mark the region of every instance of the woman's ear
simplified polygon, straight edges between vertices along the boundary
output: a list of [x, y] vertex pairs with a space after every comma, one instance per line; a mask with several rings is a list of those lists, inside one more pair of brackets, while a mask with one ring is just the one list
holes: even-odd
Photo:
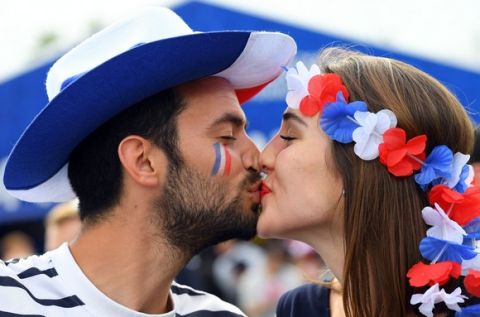
[[118, 156], [126, 175], [139, 185], [147, 187], [156, 187], [160, 185], [165, 176], [168, 160], [162, 151], [150, 141], [140, 136], [134, 135], [130, 135], [123, 139], [118, 146]]

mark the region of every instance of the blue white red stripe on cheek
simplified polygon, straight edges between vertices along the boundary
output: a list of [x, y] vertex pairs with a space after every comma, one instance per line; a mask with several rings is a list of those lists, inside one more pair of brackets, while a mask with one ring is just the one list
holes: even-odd
[[211, 174], [213, 176], [218, 175], [229, 176], [231, 168], [231, 156], [228, 147], [225, 145], [220, 143], [216, 143], [213, 145], [215, 154], [215, 159]]

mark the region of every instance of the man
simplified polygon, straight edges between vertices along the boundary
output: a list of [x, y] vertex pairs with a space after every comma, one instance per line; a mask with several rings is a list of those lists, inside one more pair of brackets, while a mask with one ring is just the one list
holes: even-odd
[[70, 242], [76, 239], [80, 232], [81, 228], [81, 223], [78, 208], [78, 201], [77, 199], [57, 205], [47, 214], [45, 222], [45, 251], [49, 251], [57, 248], [64, 242]]
[[30, 125], [14, 147], [6, 166], [4, 180], [7, 190], [18, 198], [31, 201], [66, 201], [78, 196], [83, 228], [76, 241], [40, 256], [0, 264], [0, 315], [61, 316], [245, 316], [239, 309], [213, 296], [172, 282], [176, 275], [193, 255], [207, 246], [235, 237], [249, 239], [254, 235], [257, 217], [259, 178], [256, 148], [245, 132], [246, 119], [239, 105], [281, 74], [281, 67], [290, 61], [296, 50], [293, 40], [284, 34], [263, 32], [228, 32], [194, 33], [172, 10], [152, 8], [110, 27], [91, 37], [63, 56], [50, 70], [46, 84], [50, 102]]

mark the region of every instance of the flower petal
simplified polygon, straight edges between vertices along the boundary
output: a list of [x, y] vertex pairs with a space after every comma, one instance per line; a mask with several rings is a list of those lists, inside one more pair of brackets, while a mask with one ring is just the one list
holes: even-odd
[[479, 297], [480, 297], [480, 271], [474, 270], [470, 270], [464, 280], [464, 285], [469, 294]]
[[304, 62], [299, 61], [296, 65], [297, 69], [293, 68], [289, 68], [286, 75], [286, 78], [288, 90], [286, 97], [286, 102], [289, 107], [294, 109], [298, 109], [303, 98], [308, 95], [308, 82], [313, 76], [318, 75], [320, 71], [317, 65], [313, 64], [309, 71], [303, 63]]
[[480, 304], [475, 304], [477, 305], [472, 305], [464, 307], [463, 307], [461, 311], [456, 313], [455, 316], [456, 317], [476, 317], [480, 316]]
[[424, 191], [428, 189], [429, 185], [434, 185], [442, 179], [446, 177], [450, 177], [451, 173], [451, 169], [453, 160], [453, 154], [451, 150], [445, 145], [436, 146], [424, 162], [420, 172], [415, 176], [415, 180], [421, 187]]
[[365, 111], [367, 107], [365, 103], [361, 102], [354, 102], [350, 104], [340, 101], [332, 103], [325, 107], [320, 120], [320, 124], [322, 128], [329, 137], [338, 142], [345, 143], [349, 143], [353, 141], [352, 135], [354, 130], [358, 127], [358, 125], [353, 118], [354, 113], [358, 111]]
[[[397, 123], [397, 119], [394, 113], [390, 110], [386, 109], [382, 109], [376, 114], [379, 116], [387, 116], [389, 119], [389, 126], [387, 129], [396, 127]], [[383, 133], [386, 131], [377, 131]], [[384, 121], [383, 117], [381, 120], [382, 121]]]
[[452, 168], [450, 177], [446, 178], [443, 183], [448, 186], [448, 187], [453, 188], [459, 183], [462, 172], [464, 168], [467, 164], [470, 158], [470, 155], [466, 155], [459, 152], [457, 152], [453, 157]]
[[409, 279], [409, 284], [414, 287], [422, 287], [428, 284], [433, 285], [437, 283], [441, 285], [445, 284], [450, 278], [450, 276], [458, 278], [460, 273], [460, 264], [453, 262], [447, 262], [449, 261], [432, 264], [424, 264], [423, 262], [419, 262], [410, 268], [406, 275]]
[[437, 204], [435, 204], [436, 209], [430, 207], [426, 207], [422, 210], [422, 214], [423, 218], [428, 225], [433, 226], [427, 230], [427, 236], [432, 237], [437, 239], [459, 244], [463, 244], [463, 237], [467, 234], [463, 228], [461, 227], [454, 221], [449, 218], [448, 217], [440, 206]]
[[462, 275], [466, 275], [471, 269], [480, 270], [480, 255], [478, 254], [476, 254], [478, 255], [471, 259], [467, 259], [462, 262]]
[[441, 240], [431, 237], [426, 237], [422, 239], [419, 248], [420, 252], [425, 259], [432, 261], [438, 257], [437, 261], [451, 261], [456, 262], [461, 264], [464, 259], [470, 259], [475, 258], [476, 254], [473, 247], [452, 243], [447, 241]]
[[313, 96], [307, 95], [301, 100], [299, 108], [302, 113], [306, 116], [312, 117], [316, 114], [321, 110], [319, 105], [318, 98]]
[[418, 155], [424, 152], [426, 145], [427, 138], [426, 135], [421, 135], [413, 138], [408, 141], [406, 145], [408, 152], [412, 155]]

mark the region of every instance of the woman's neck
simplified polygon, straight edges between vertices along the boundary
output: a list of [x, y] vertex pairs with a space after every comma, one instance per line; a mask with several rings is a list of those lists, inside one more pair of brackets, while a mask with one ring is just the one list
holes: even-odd
[[331, 271], [334, 276], [338, 279], [341, 284], [343, 284], [343, 272], [345, 256], [345, 248], [342, 230], [338, 228], [335, 230], [331, 228], [316, 228], [302, 234], [295, 238], [296, 240], [300, 240], [310, 245], [320, 256], [326, 265]]

